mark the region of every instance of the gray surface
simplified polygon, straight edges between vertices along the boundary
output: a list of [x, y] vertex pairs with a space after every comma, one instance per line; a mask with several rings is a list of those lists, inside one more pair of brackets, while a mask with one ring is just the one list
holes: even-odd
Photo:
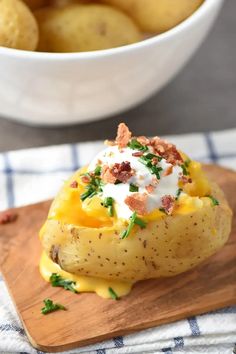
[[122, 120], [126, 121], [135, 134], [151, 135], [156, 134], [168, 134], [227, 129], [236, 127], [236, 27], [235, 23], [236, 5], [236, 0], [225, 0], [225, 5], [212, 32], [192, 60], [172, 83], [145, 103], [121, 116], [87, 124], [64, 128], [42, 128], [30, 127], [10, 122], [4, 119], [0, 119], [0, 151], [46, 145], [101, 139], [113, 136], [118, 122]]

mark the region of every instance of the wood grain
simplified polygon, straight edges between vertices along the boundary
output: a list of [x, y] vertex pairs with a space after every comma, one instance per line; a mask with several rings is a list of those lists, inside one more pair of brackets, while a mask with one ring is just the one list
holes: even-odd
[[[9, 290], [28, 336], [33, 346], [44, 351], [57, 352], [89, 344], [142, 329], [177, 320], [236, 303], [236, 218], [234, 218], [233, 229], [229, 241], [223, 249], [200, 266], [189, 272], [167, 279], [158, 279], [137, 283], [130, 294], [119, 301], [105, 300], [94, 294], [84, 294], [76, 295], [59, 288], [53, 288], [41, 278], [38, 269], [39, 256], [41, 251], [38, 236], [38, 231], [46, 216], [50, 201], [45, 202], [16, 209], [19, 216], [15, 223], [0, 226], [0, 266]], [[210, 177], [217, 181], [224, 191], [235, 214], [236, 211], [236, 173], [216, 166], [206, 166], [206, 170]], [[69, 309], [65, 312], [59, 311], [46, 316], [41, 315], [42, 300], [48, 297], [63, 304]]]

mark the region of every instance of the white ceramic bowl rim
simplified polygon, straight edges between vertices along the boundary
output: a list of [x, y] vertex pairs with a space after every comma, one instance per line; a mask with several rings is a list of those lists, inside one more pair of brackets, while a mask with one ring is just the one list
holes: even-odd
[[172, 38], [178, 34], [186, 29], [191, 24], [195, 23], [210, 9], [212, 5], [218, 2], [223, 2], [223, 0], [205, 0], [201, 6], [191, 15], [185, 20], [171, 29], [161, 34], [156, 35], [152, 37], [142, 40], [136, 43], [114, 48], [102, 50], [92, 51], [87, 52], [65, 53], [58, 53], [38, 52], [21, 50], [4, 47], [0, 47], [0, 53], [14, 57], [31, 60], [31, 59], [54, 60], [78, 60], [91, 59], [101, 57], [110, 56], [116, 54], [122, 54], [128, 52], [132, 50], [139, 50], [139, 49], [150, 45], [159, 43]]

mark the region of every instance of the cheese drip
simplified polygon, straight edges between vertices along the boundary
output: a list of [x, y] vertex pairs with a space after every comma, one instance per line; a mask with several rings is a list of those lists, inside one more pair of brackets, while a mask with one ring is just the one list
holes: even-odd
[[118, 297], [121, 297], [128, 294], [131, 290], [133, 283], [124, 282], [113, 280], [108, 280], [100, 278], [92, 277], [77, 275], [67, 272], [61, 269], [59, 265], [55, 263], [49, 258], [45, 252], [43, 252], [40, 261], [39, 268], [41, 276], [48, 282], [52, 273], [56, 273], [60, 275], [64, 279], [70, 280], [75, 282], [75, 288], [79, 293], [84, 292], [94, 292], [103, 298], [112, 298], [108, 288], [112, 288], [114, 290]]

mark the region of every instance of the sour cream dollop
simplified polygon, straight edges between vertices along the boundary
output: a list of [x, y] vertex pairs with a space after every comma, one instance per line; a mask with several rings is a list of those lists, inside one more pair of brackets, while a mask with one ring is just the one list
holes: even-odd
[[[153, 183], [155, 177], [144, 164], [140, 162], [139, 157], [133, 156], [134, 152], [139, 152], [138, 150], [134, 150], [128, 147], [121, 149], [116, 146], [110, 146], [101, 152], [93, 159], [88, 168], [89, 173], [90, 172], [94, 171], [97, 165], [107, 166], [111, 167], [116, 163], [129, 162], [131, 167], [136, 173], [125, 183], [116, 184], [108, 183], [103, 186], [103, 192], [100, 193], [101, 198], [112, 197], [115, 202], [115, 208], [118, 218], [129, 219], [133, 212], [125, 202], [126, 197], [134, 194], [130, 190], [130, 184], [134, 184], [139, 188], [138, 193], [147, 193], [147, 205], [146, 205], [148, 213], [150, 213], [156, 209], [162, 208], [162, 197], [169, 195], [176, 197], [178, 189], [178, 183], [180, 175], [182, 175], [182, 168], [177, 165], [174, 166], [167, 162], [164, 158], [159, 162], [157, 166], [162, 168], [160, 174], [160, 178], [157, 183]], [[149, 184], [154, 186], [153, 192], [149, 193], [146, 188]], [[168, 175], [165, 176], [165, 172], [172, 166], [172, 172]]]

